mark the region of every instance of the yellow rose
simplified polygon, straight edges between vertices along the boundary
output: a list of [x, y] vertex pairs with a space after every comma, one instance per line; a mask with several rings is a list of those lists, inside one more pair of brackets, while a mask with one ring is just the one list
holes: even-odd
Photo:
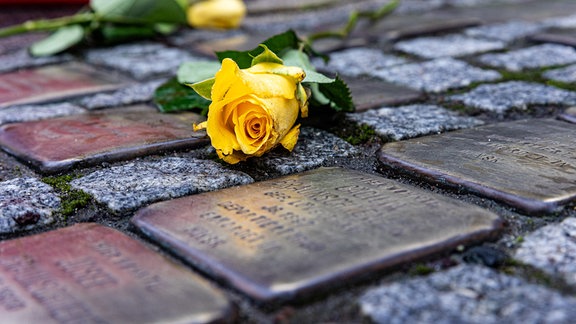
[[187, 9], [187, 19], [190, 26], [197, 28], [209, 28], [230, 29], [237, 28], [242, 21], [246, 13], [246, 7], [242, 0], [204, 0], [206, 1], [195, 2]]
[[298, 67], [285, 66], [278, 63], [259, 63], [247, 69], [240, 69], [233, 60], [227, 58], [222, 61], [221, 69], [216, 73], [211, 92], [211, 101], [206, 122], [194, 126], [196, 130], [205, 128], [213, 146], [216, 150], [219, 157], [229, 163], [234, 164], [253, 156], [260, 156], [275, 147], [279, 144], [291, 151], [294, 147], [298, 138], [300, 125], [294, 125], [301, 110], [303, 118], [307, 116], [307, 96], [300, 83], [305, 77], [304, 71]]

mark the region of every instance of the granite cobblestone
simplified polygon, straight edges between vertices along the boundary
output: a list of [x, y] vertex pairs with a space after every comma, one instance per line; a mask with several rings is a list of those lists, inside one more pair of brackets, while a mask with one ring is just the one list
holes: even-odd
[[564, 65], [576, 62], [576, 51], [573, 47], [553, 44], [543, 44], [499, 54], [484, 54], [477, 59], [482, 63], [494, 67], [504, 68], [510, 71], [520, 71], [528, 69], [532, 69], [548, 67], [560, 65]]

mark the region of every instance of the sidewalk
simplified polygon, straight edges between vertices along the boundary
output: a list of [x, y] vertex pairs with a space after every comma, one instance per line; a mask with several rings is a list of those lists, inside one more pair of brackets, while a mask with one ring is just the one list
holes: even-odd
[[[271, 35], [291, 28], [301, 35], [342, 25], [351, 10], [377, 8], [383, 1], [283, 1], [247, 0], [249, 14], [239, 31], [182, 30], [168, 37], [107, 47], [84, 48], [52, 57], [31, 58], [25, 48], [43, 35], [23, 35], [0, 40], [0, 316], [2, 322], [83, 323], [123, 322], [346, 323], [572, 323], [576, 312], [576, 2], [568, 0], [404, 0], [394, 14], [375, 24], [360, 24], [348, 40], [318, 40], [316, 49], [330, 54], [330, 62], [313, 61], [319, 70], [340, 76], [349, 84], [357, 110], [353, 113], [314, 112], [303, 121], [299, 142], [291, 154], [280, 149], [232, 166], [219, 161], [206, 136], [192, 131], [191, 124], [203, 118], [194, 113], [162, 114], [153, 106], [153, 90], [173, 76], [181, 63], [192, 60], [214, 60], [213, 51], [250, 49]], [[0, 8], [1, 25], [40, 14], [15, 7]]]

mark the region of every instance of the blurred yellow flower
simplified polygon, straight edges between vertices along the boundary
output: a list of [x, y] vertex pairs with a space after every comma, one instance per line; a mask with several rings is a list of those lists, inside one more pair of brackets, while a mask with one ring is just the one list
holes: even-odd
[[206, 0], [198, 2], [193, 2], [187, 11], [187, 18], [189, 26], [196, 28], [234, 29], [238, 27], [241, 23], [246, 13], [246, 6], [242, 0]]

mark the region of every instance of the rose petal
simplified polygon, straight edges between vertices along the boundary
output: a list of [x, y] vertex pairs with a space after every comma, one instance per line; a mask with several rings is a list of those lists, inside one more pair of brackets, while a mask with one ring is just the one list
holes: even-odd
[[281, 145], [285, 148], [290, 151], [292, 151], [295, 146], [297, 142], [300, 131], [300, 124], [298, 124], [288, 132], [280, 142]]

